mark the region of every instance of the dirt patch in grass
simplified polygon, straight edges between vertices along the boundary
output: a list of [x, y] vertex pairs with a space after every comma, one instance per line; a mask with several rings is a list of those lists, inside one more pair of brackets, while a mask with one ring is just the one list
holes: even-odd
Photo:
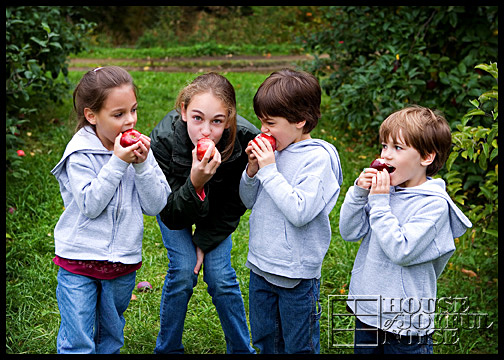
[[170, 72], [207, 72], [211, 71], [222, 72], [263, 72], [267, 73], [285, 68], [294, 68], [300, 65], [304, 62], [313, 60], [313, 56], [307, 55], [263, 56], [228, 55], [224, 56], [210, 57], [209, 56], [193, 58], [169, 58], [169, 57], [158, 59], [145, 58], [141, 59], [86, 59], [78, 58], [70, 60], [69, 70], [79, 71], [83, 71], [100, 66], [117, 65], [122, 67], [129, 71], [147, 71]]

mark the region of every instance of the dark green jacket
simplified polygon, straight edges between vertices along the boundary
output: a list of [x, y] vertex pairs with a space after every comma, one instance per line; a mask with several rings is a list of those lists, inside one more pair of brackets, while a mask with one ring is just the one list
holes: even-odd
[[[237, 115], [237, 131], [234, 149], [230, 158], [221, 164], [210, 181], [205, 184], [204, 189], [206, 195], [204, 202], [200, 200], [190, 180], [190, 174], [192, 163], [192, 151], [194, 147], [187, 133], [187, 125], [181, 118], [177, 111], [173, 110], [164, 117], [151, 133], [151, 148], [156, 159], [167, 179], [172, 191], [168, 198], [167, 204], [160, 214], [162, 220], [167, 227], [173, 230], [188, 228], [195, 224], [193, 239], [194, 243], [206, 253], [214, 248], [222, 241], [235, 231], [240, 219], [246, 209], [239, 196], [239, 184], [242, 173], [248, 161], [245, 149], [249, 141], [255, 137], [260, 131], [253, 125], [241, 116]], [[228, 136], [228, 130], [224, 130], [221, 142]]]

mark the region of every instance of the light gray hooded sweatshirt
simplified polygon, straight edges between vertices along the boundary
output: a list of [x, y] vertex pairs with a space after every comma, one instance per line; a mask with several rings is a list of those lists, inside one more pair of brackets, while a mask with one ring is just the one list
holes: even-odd
[[427, 177], [427, 181], [419, 186], [404, 188], [396, 186], [390, 187], [390, 194], [381, 194], [369, 195], [369, 191], [355, 185], [349, 188], [340, 212], [340, 233], [345, 241], [358, 241], [362, 239], [354, 264], [350, 284], [347, 304], [362, 322], [386, 331], [407, 335], [425, 335], [434, 332], [434, 317], [436, 293], [436, 282], [455, 249], [454, 238], [461, 236], [472, 224], [446, 193], [444, 180]]
[[323, 259], [328, 249], [331, 239], [331, 229], [328, 215], [336, 203], [342, 181], [342, 173], [338, 154], [336, 148], [327, 142], [319, 139], [308, 139], [290, 145], [282, 151], [275, 151], [275, 162], [260, 169], [254, 177], [250, 178], [244, 170], [240, 184], [240, 197], [247, 208], [252, 209], [250, 217], [249, 248], [247, 260], [261, 271], [290, 278], [319, 278]]
[[78, 131], [69, 142], [61, 160], [51, 171], [58, 181], [65, 208], [54, 230], [56, 256], [77, 260], [105, 260], [127, 264], [135, 264], [142, 260], [143, 214], [155, 216], [163, 209], [171, 190], [151, 151], [145, 161], [139, 164], [130, 164], [122, 160], [105, 148], [90, 126], [86, 126]]

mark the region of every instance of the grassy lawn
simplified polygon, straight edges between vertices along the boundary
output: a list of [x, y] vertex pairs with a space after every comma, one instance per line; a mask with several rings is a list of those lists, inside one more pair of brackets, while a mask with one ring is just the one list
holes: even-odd
[[[55, 353], [60, 316], [55, 295], [57, 266], [52, 263], [54, 252], [53, 232], [63, 207], [57, 181], [49, 172], [58, 161], [73, 133], [74, 123], [69, 119], [71, 112], [71, 90], [63, 105], [54, 107], [20, 134], [26, 141], [23, 169], [25, 176], [15, 180], [10, 174], [6, 174], [6, 209], [14, 208], [13, 213], [6, 211], [6, 353]], [[318, 127], [312, 132], [313, 137], [321, 138], [334, 144], [340, 153], [344, 179], [339, 199], [330, 216], [332, 227], [332, 242], [322, 268], [321, 291], [321, 353], [349, 353], [352, 349], [336, 348], [330, 345], [336, 327], [344, 327], [345, 319], [335, 320], [329, 313], [329, 296], [347, 294], [353, 261], [359, 245], [343, 241], [338, 229], [339, 211], [347, 190], [363, 167], [367, 166], [378, 152], [377, 144], [372, 144], [345, 129], [337, 128], [324, 115]], [[498, 283], [496, 278], [481, 282], [460, 272], [460, 268], [468, 258], [482, 268], [497, 267], [497, 251], [486, 253], [485, 243], [476, 248], [466, 240], [457, 244], [457, 251], [438, 283], [438, 296], [469, 297], [470, 312], [490, 313], [489, 322], [494, 322], [490, 329], [466, 329], [459, 333], [460, 339], [456, 345], [439, 345], [434, 348], [434, 353], [498, 353], [497, 292]], [[145, 216], [145, 229], [143, 245], [143, 265], [137, 273], [137, 281], [149, 281], [153, 286], [152, 290], [144, 293], [134, 292], [135, 297], [125, 314], [126, 320], [124, 353], [152, 353], [159, 327], [159, 307], [162, 287], [167, 268], [166, 250], [162, 243], [160, 232], [154, 217]], [[171, 108], [179, 89], [197, 75], [189, 73], [131, 72], [139, 89], [138, 130], [147, 135]], [[217, 314], [200, 273], [199, 280], [189, 305], [183, 338], [186, 353], [225, 353], [226, 345]], [[252, 99], [258, 87], [269, 74], [249, 73], [223, 73], [235, 87], [239, 114], [260, 126], [252, 107]], [[248, 249], [248, 211], [233, 235], [232, 261], [237, 274], [248, 315], [248, 269], [244, 266]], [[84, 72], [72, 71], [69, 76], [72, 83], [76, 84]], [[348, 333], [337, 341], [352, 342], [352, 334]], [[329, 99], [324, 96], [322, 114], [327, 112]]]

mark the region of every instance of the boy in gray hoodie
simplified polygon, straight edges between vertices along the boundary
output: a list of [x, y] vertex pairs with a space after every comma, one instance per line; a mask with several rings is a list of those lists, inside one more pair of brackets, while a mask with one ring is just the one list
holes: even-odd
[[320, 336], [319, 319], [321, 311], [319, 300], [321, 267], [331, 239], [331, 229], [328, 216], [335, 204], [339, 194], [342, 176], [338, 153], [334, 146], [320, 139], [312, 139], [310, 133], [317, 123], [320, 116], [321, 89], [317, 80], [312, 74], [285, 69], [271, 74], [259, 88], [254, 98], [254, 111], [262, 123], [261, 132], [271, 134], [276, 140], [276, 152], [268, 141], [258, 138], [245, 149], [250, 158], [240, 183], [240, 197], [247, 208], [252, 209], [250, 217], [249, 249], [246, 266], [250, 268], [249, 297], [250, 324], [253, 343], [263, 353], [320, 353]]
[[455, 249], [454, 238], [461, 236], [471, 224], [446, 193], [444, 180], [432, 178], [443, 166], [450, 152], [451, 140], [450, 128], [446, 120], [438, 113], [424, 107], [412, 106], [393, 113], [381, 124], [379, 137], [382, 144], [381, 156], [389, 168], [379, 171], [373, 168], [364, 169], [346, 195], [340, 213], [340, 233], [345, 241], [362, 241], [355, 259], [349, 290], [347, 305], [356, 316], [354, 353], [433, 353], [431, 334], [434, 330], [434, 316], [436, 297], [436, 282]]

